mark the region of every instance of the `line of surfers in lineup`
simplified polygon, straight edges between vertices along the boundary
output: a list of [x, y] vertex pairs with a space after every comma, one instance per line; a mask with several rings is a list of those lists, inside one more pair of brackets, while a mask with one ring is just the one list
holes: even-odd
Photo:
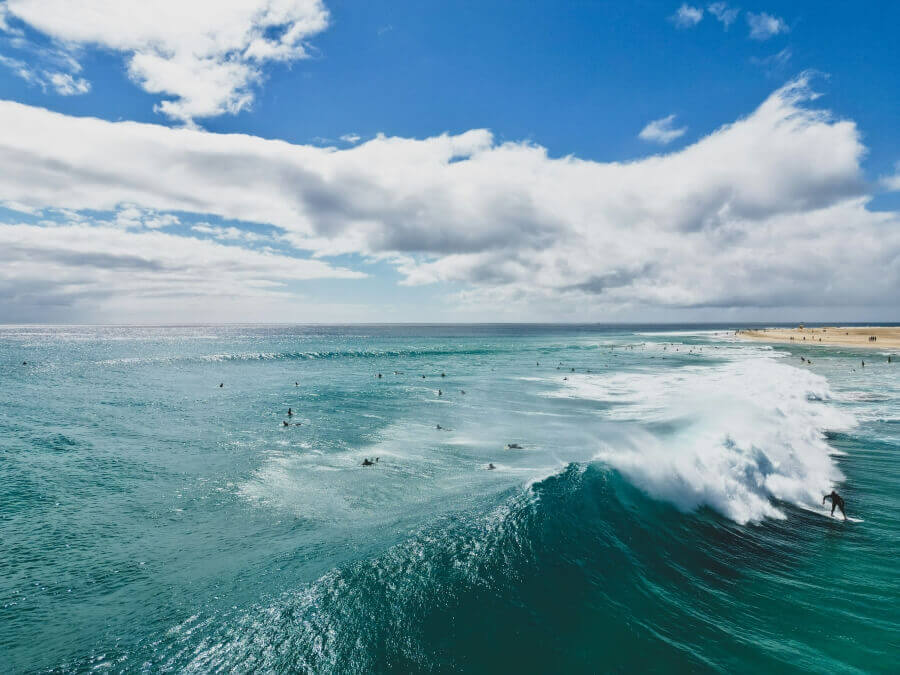
[[[811, 359], [801, 356], [801, 361], [811, 365], [812, 363]], [[891, 355], [887, 355], [887, 363], [892, 363], [892, 359]], [[861, 360], [861, 368], [865, 368], [865, 360]], [[851, 368], [851, 372], [855, 372], [855, 368]]]
[[[376, 457], [373, 461], [368, 458], [364, 458], [361, 466], [373, 466], [380, 461], [380, 457]], [[523, 449], [523, 446], [517, 443], [508, 443], [506, 449]], [[287, 420], [283, 420], [282, 427], [288, 427], [293, 424]], [[436, 430], [451, 430], [437, 423]], [[487, 470], [493, 470], [497, 468], [493, 463], [488, 463]], [[293, 412], [291, 407], [289, 407], [287, 413], [288, 418], [293, 417]], [[384, 376], [381, 373], [377, 373], [376, 378], [381, 380]], [[443, 396], [442, 388], [437, 391], [437, 396]], [[218, 388], [224, 388], [224, 382], [220, 382]], [[395, 375], [404, 374], [400, 371], [394, 371]], [[460, 389], [462, 395], [466, 394], [466, 390]], [[440, 376], [443, 378], [447, 376], [443, 371]], [[301, 423], [293, 423], [294, 426], [301, 426]], [[426, 379], [426, 375], [422, 374], [422, 379]], [[299, 386], [299, 382], [295, 381], [295, 386]], [[575, 372], [575, 368], [571, 368], [571, 372]], [[557, 370], [561, 369], [561, 366], [557, 366]], [[27, 366], [27, 361], [22, 363]], [[535, 365], [540, 366], [539, 361]], [[566, 380], [569, 378], [565, 377], [562, 379]]]

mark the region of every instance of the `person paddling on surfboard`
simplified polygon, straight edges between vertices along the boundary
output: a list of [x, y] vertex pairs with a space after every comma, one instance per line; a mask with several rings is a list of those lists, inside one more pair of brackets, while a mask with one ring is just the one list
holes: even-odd
[[845, 504], [843, 498], [838, 495], [833, 489], [830, 495], [823, 496], [823, 506], [826, 500], [830, 500], [832, 501], [831, 515], [833, 518], [835, 507], [839, 508], [844, 520], [847, 520], [845, 509]]

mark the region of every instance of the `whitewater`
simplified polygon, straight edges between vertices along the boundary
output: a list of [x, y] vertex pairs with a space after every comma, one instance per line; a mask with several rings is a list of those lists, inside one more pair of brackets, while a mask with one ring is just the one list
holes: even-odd
[[[148, 327], [0, 326], [0, 664], [4, 672], [195, 672], [586, 671], [628, 669], [893, 671], [900, 643], [895, 552], [900, 533], [900, 377], [884, 353], [739, 342], [732, 326], [240, 326]], [[831, 518], [821, 500], [832, 488], [844, 495], [853, 523]]]

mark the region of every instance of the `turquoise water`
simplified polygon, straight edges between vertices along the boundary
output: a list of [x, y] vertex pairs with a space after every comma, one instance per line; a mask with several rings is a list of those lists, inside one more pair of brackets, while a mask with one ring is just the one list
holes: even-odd
[[[569, 672], [623, 670], [896, 672], [900, 663], [900, 364], [880, 352], [738, 343], [727, 332], [694, 327], [424, 326], [291, 327], [231, 326], [150, 328], [0, 327], [0, 668], [3, 672], [368, 671]], [[855, 523], [831, 520], [820, 497], [835, 486]]]

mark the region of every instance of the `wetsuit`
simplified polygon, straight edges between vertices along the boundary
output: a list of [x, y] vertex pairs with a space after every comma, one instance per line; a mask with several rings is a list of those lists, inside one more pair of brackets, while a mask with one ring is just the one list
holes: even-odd
[[846, 519], [844, 499], [838, 495], [834, 490], [832, 493], [823, 497], [823, 505], [825, 502], [825, 500], [831, 500], [832, 504], [831, 515], [834, 516], [834, 511], [836, 507], [840, 509], [842, 516]]

